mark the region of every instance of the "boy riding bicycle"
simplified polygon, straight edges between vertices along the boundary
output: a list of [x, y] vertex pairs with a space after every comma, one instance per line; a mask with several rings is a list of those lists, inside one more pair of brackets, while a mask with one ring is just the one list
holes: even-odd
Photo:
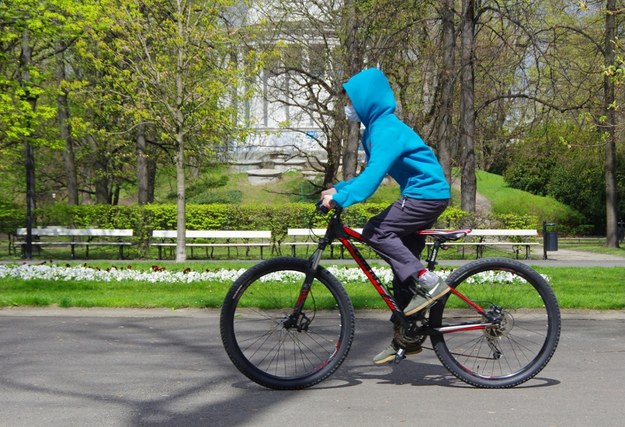
[[[397, 303], [406, 315], [412, 315], [427, 307], [450, 291], [445, 282], [435, 274], [427, 270], [419, 258], [425, 246], [425, 237], [414, 232], [432, 227], [447, 206], [450, 196], [450, 190], [441, 166], [432, 150], [425, 144], [419, 135], [394, 114], [396, 105], [392, 90], [386, 76], [378, 69], [370, 68], [355, 75], [343, 85], [347, 98], [346, 115], [348, 120], [361, 122], [365, 127], [361, 142], [367, 157], [367, 165], [360, 175], [347, 181], [339, 182], [321, 193], [322, 204], [327, 208], [338, 206], [345, 208], [365, 200], [373, 194], [388, 173], [400, 185], [401, 197], [382, 212], [370, 219], [364, 227], [362, 235], [365, 240], [391, 267], [394, 274], [393, 289]], [[374, 357], [374, 364], [382, 364], [394, 360], [398, 349], [403, 346], [408, 354], [415, 354], [421, 351], [419, 343], [407, 344], [402, 341], [399, 325], [395, 325], [395, 335], [390, 345]]]

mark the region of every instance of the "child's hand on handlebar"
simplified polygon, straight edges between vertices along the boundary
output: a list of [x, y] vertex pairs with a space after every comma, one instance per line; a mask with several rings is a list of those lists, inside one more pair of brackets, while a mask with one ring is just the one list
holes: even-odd
[[324, 196], [328, 195], [332, 195], [337, 193], [337, 190], [333, 187], [322, 191], [321, 194], [321, 195], [322, 200]]
[[336, 204], [333, 200], [333, 194], [337, 194], [337, 190], [333, 187], [332, 187], [321, 192], [321, 204], [328, 209], [333, 209], [336, 205]]
[[328, 209], [333, 209], [336, 205], [336, 204], [333, 199], [333, 196], [331, 195], [324, 195], [321, 200], [321, 204]]

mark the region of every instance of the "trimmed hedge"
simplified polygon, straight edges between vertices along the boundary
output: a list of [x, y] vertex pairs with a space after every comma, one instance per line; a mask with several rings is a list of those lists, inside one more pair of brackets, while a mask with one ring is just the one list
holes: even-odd
[[[315, 206], [310, 203], [292, 203], [272, 206], [258, 205], [214, 204], [187, 204], [186, 209], [186, 228], [192, 230], [271, 230], [274, 243], [280, 244], [286, 236], [288, 228], [323, 227], [327, 224], [327, 218], [315, 212]], [[134, 239], [139, 248], [146, 249], [153, 229], [176, 229], [176, 206], [172, 204], [158, 204], [123, 206], [101, 205], [89, 205], [71, 206], [60, 202], [35, 211], [35, 226], [48, 226], [53, 225], [80, 228], [130, 228], [134, 230]], [[343, 217], [345, 223], [355, 228], [362, 227], [369, 218], [386, 208], [388, 204], [374, 203], [363, 203], [351, 207], [344, 212]], [[475, 225], [475, 218], [470, 214], [452, 206], [447, 209], [440, 218], [436, 227], [443, 228], [470, 227]], [[13, 208], [0, 209], [0, 231], [10, 234], [15, 233], [16, 228], [25, 226], [25, 214]], [[517, 229], [522, 223], [524, 229], [537, 227], [536, 219], [525, 216], [516, 218], [509, 215], [503, 220], [496, 221]]]

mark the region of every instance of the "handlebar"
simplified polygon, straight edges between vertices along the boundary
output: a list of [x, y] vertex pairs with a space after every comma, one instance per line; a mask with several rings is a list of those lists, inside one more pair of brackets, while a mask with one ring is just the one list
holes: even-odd
[[316, 204], [316, 210], [321, 213], [325, 215], [326, 214], [329, 212], [329, 209], [323, 205], [321, 200], [319, 200]]
[[[325, 215], [325, 214], [329, 213], [330, 209], [329, 209], [323, 205], [321, 200], [319, 200], [315, 205], [317, 211]], [[337, 205], [333, 209], [338, 213], [342, 212], [342, 208]]]

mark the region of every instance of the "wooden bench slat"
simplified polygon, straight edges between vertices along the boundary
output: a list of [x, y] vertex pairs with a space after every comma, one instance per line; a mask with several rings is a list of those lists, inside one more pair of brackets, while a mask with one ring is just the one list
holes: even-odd
[[[220, 247], [231, 248], [236, 248], [241, 247], [246, 248], [259, 247], [261, 252], [261, 258], [263, 258], [263, 248], [272, 246], [270, 230], [185, 230], [185, 247], [195, 247], [216, 248]], [[176, 247], [178, 243], [165, 240], [177, 240], [177, 230], [152, 230], [152, 239], [161, 239], [161, 242], [150, 242], [150, 246], [154, 246], [158, 248], [159, 252], [158, 258], [162, 260], [162, 247]], [[197, 242], [189, 241], [189, 239], [201, 239], [212, 240], [207, 242]], [[221, 239], [225, 242], [214, 242]], [[249, 242], [250, 239], [255, 241]]]
[[512, 236], [537, 236], [538, 234], [537, 230], [529, 229], [473, 229], [467, 236], [480, 236], [484, 237], [491, 236], [499, 236], [503, 237]]
[[[134, 233], [134, 229], [114, 229], [92, 228], [70, 228], [62, 226], [49, 226], [47, 227], [36, 227], [31, 229], [31, 236], [37, 239], [43, 237], [64, 237], [71, 238], [66, 241], [57, 241], [37, 240], [31, 241], [31, 245], [36, 246], [40, 248], [44, 246], [71, 246], [71, 257], [75, 259], [75, 254], [74, 250], [75, 246], [85, 246], [87, 258], [90, 246], [119, 246], [119, 258], [124, 259], [123, 252], [123, 248], [134, 244], [131, 242], [119, 240], [123, 238], [133, 237]], [[16, 237], [20, 238], [19, 244], [21, 245], [23, 253], [25, 250], [26, 243], [23, 239], [27, 237], [27, 228], [18, 228], [16, 232]], [[93, 240], [98, 237], [105, 238], [115, 238], [118, 240]], [[75, 238], [86, 238], [86, 240], [78, 240]]]
[[[53, 227], [49, 228], [32, 228], [32, 235], [41, 236], [67, 236], [98, 237], [133, 237], [133, 229], [75, 229], [59, 227]], [[26, 228], [19, 228], [16, 234], [19, 236], [26, 236], [27, 232]]]
[[[534, 237], [538, 236], [537, 230], [529, 229], [474, 229], [464, 239], [478, 238], [474, 241], [454, 242], [446, 242], [444, 246], [457, 246], [461, 247], [472, 246], [476, 247], [477, 256], [481, 255], [479, 250], [485, 246], [522, 246], [526, 248], [526, 258], [529, 258], [529, 254], [530, 246], [538, 245], [540, 244], [535, 242], [491, 241], [487, 237], [499, 238], [512, 237]], [[307, 228], [291, 228], [287, 230], [287, 234], [292, 240], [281, 243], [292, 247], [292, 251], [294, 256], [296, 246], [317, 245], [318, 243], [315, 238], [322, 237], [325, 233], [326, 229], [320, 228], [311, 229]], [[362, 233], [362, 229], [353, 229], [359, 233]], [[309, 238], [309, 240], [303, 241], [297, 238]], [[432, 245], [432, 242], [427, 242], [428, 247]], [[340, 244], [338, 241], [334, 243]]]
[[[186, 230], [185, 235], [188, 238], [241, 238], [243, 239], [248, 238], [271, 239], [271, 231], [245, 230]], [[153, 238], [169, 238], [173, 239], [177, 238], [177, 230], [153, 230], [152, 235]]]

